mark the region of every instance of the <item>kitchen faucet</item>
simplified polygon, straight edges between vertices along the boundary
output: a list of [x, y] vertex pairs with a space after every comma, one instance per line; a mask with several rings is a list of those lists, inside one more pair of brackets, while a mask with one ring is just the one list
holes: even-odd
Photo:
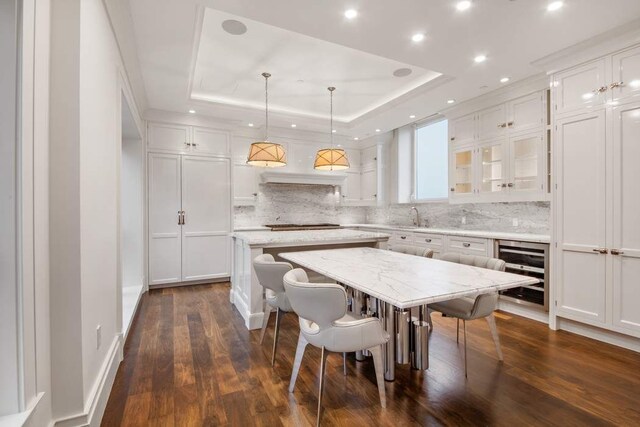
[[415, 211], [415, 217], [413, 220], [413, 225], [415, 226], [419, 226], [420, 222], [419, 221], [419, 213], [416, 207], [414, 206], [411, 207], [411, 212]]

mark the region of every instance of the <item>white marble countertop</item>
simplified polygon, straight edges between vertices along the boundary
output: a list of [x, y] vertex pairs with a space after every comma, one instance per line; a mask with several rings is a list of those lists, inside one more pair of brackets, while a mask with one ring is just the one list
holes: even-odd
[[251, 231], [233, 232], [232, 237], [246, 241], [250, 246], [259, 247], [272, 247], [295, 246], [350, 243], [386, 241], [391, 236], [388, 234], [357, 230], [341, 229], [331, 229], [329, 230], [307, 230], [285, 231]]
[[476, 230], [448, 229], [430, 228], [381, 224], [342, 224], [341, 226], [346, 228], [351, 227], [356, 227], [377, 229], [393, 231], [439, 234], [460, 236], [510, 240], [540, 243], [550, 243], [550, 235], [523, 233], [500, 232]]
[[373, 248], [349, 248], [341, 249], [280, 253], [281, 257], [400, 308], [407, 308], [467, 296], [473, 296], [509, 288], [537, 283], [537, 279], [519, 275], [448, 262]]

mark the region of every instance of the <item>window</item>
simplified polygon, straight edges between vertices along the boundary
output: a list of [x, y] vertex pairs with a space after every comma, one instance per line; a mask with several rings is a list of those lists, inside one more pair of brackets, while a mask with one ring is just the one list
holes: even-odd
[[443, 120], [417, 128], [415, 135], [415, 200], [431, 200], [446, 199], [448, 195], [448, 120]]

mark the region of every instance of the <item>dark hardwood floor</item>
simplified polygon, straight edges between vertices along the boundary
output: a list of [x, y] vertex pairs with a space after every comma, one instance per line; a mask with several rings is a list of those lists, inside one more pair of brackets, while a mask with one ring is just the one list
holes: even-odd
[[[542, 324], [505, 313], [497, 313], [497, 319], [505, 361], [499, 364], [486, 322], [477, 320], [468, 324], [469, 379], [465, 381], [462, 359], [462, 342], [458, 347], [455, 340], [455, 320], [433, 315], [435, 327], [430, 339], [430, 369], [425, 373], [413, 371], [407, 366], [396, 366], [396, 382], [386, 384], [388, 407], [384, 411], [379, 404], [372, 361], [356, 362], [352, 354], [348, 360], [348, 375], [343, 377], [341, 354], [329, 355], [324, 402], [323, 425], [363, 426], [454, 425], [489, 425], [510, 426], [533, 425], [640, 425], [640, 354], [562, 331], [554, 332]], [[275, 368], [270, 365], [273, 325], [269, 328], [263, 345], [259, 345], [259, 331], [247, 331], [240, 314], [229, 304], [229, 284], [213, 284], [151, 291], [144, 297], [125, 346], [125, 358], [120, 366], [101, 426], [203, 426], [218, 425], [245, 426], [314, 425], [317, 400], [319, 350], [309, 345], [294, 394], [287, 391], [298, 333], [297, 318], [293, 315], [284, 315]]]

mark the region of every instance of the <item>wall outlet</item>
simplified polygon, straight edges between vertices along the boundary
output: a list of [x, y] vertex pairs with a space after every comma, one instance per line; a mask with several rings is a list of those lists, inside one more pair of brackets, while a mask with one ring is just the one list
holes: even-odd
[[101, 345], [101, 325], [98, 325], [96, 328], [96, 349], [99, 349]]
[[514, 227], [518, 227], [519, 223], [518, 219], [517, 218], [513, 218], [512, 223], [512, 224]]
[[461, 224], [464, 224], [462, 225], [466, 224], [466, 218], [464, 215], [461, 219]]

